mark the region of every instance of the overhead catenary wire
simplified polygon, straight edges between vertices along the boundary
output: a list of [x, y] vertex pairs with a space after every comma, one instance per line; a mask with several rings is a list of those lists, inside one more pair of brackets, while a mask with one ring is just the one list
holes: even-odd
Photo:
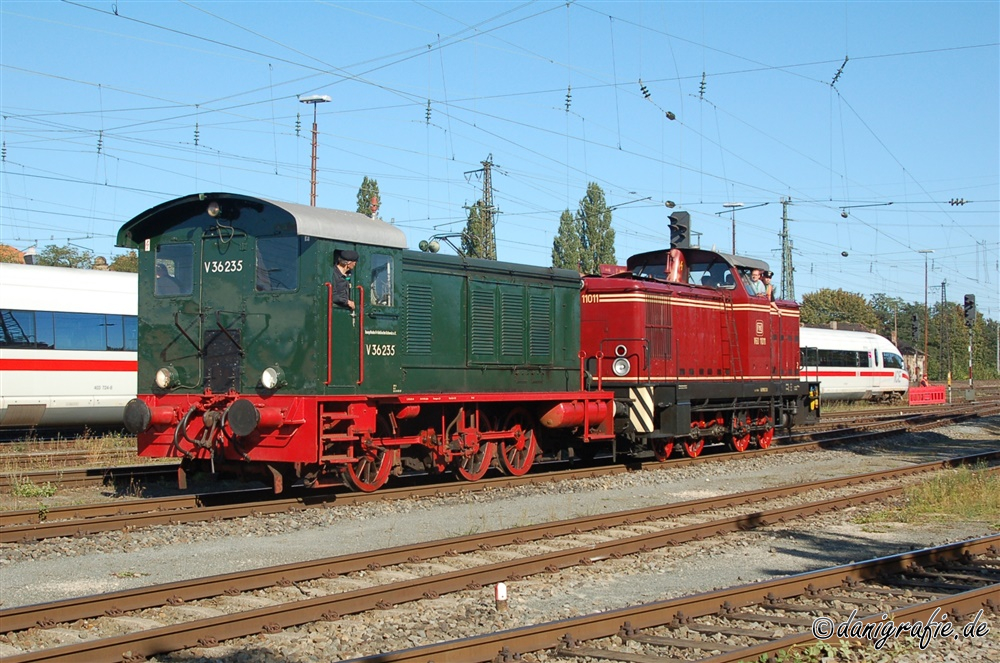
[[[714, 113], [715, 117], [715, 144], [720, 146], [718, 151], [724, 165], [721, 171], [717, 163], [707, 167], [701, 164], [693, 165], [677, 155], [679, 150], [673, 149], [663, 150], [664, 141], [646, 141], [645, 145], [637, 144], [635, 132], [628, 136], [629, 131], [624, 131], [626, 125], [620, 119], [627, 112], [632, 113], [630, 97], [640, 98], [638, 91], [630, 90], [618, 82], [619, 74], [617, 70], [624, 61], [621, 50], [615, 54], [614, 60], [616, 69], [608, 80], [574, 81], [574, 93], [578, 89], [580, 95], [585, 95], [588, 90], [597, 91], [605, 90], [605, 100], [612, 94], [620, 106], [619, 110], [621, 114], [615, 122], [614, 130], [615, 140], [609, 140], [600, 119], [589, 114], [586, 109], [586, 101], [580, 103], [578, 98], [574, 106], [574, 113], [577, 109], [584, 111], [570, 118], [568, 112], [564, 111], [564, 118], [561, 123], [567, 126], [561, 131], [551, 132], [562, 135], [562, 140], [566, 145], [566, 158], [560, 159], [550, 151], [535, 149], [534, 153], [523, 149], [534, 149], [536, 141], [532, 138], [526, 139], [503, 140], [514, 132], [497, 123], [524, 128], [529, 128], [524, 123], [518, 124], [516, 116], [510, 113], [509, 109], [499, 109], [489, 105], [477, 107], [478, 102], [487, 98], [498, 100], [514, 100], [518, 97], [525, 98], [535, 94], [545, 86], [534, 88], [527, 86], [501, 94], [477, 94], [471, 95], [451, 94], [450, 84], [443, 94], [431, 95], [439, 97], [435, 102], [435, 108], [440, 110], [448, 119], [448, 131], [446, 135], [449, 142], [457, 140], [461, 134], [462, 140], [474, 140], [486, 145], [493, 146], [498, 141], [503, 141], [508, 148], [525, 156], [525, 163], [540, 172], [547, 167], [541, 165], [546, 163], [566, 176], [560, 178], [564, 183], [565, 192], [563, 196], [571, 200], [582, 194], [582, 189], [575, 192], [574, 180], [580, 178], [589, 179], [590, 175], [586, 166], [586, 152], [588, 148], [603, 157], [604, 150], [611, 149], [624, 152], [626, 157], [657, 165], [660, 170], [677, 167], [678, 177], [674, 178], [677, 182], [684, 182], [683, 173], [695, 172], [714, 181], [713, 187], [717, 187], [719, 181], [726, 182], [732, 179], [738, 182], [740, 177], [728, 178], [728, 164], [733, 163], [735, 168], [743, 168], [728, 156], [721, 136], [729, 134], [728, 129], [720, 125], [729, 121], [726, 108], [718, 104], [717, 99]], [[203, 130], [207, 127], [219, 127], [226, 131], [232, 131], [235, 135], [246, 134], [248, 143], [259, 139], [265, 130], [273, 143], [283, 137], [276, 125], [283, 122], [286, 128], [291, 122], [281, 117], [280, 111], [277, 118], [272, 111], [267, 122], [254, 119], [253, 104], [232, 104], [223, 102], [217, 105], [228, 107], [218, 111], [209, 104], [201, 107], [201, 115], [197, 121]], [[815, 191], [795, 191], [794, 182], [789, 182], [787, 176], [771, 182], [752, 174], [745, 183], [750, 190], [757, 193], [756, 198], [767, 194], [776, 199], [776, 194], [783, 194], [789, 191], [793, 192], [797, 199], [805, 201], [816, 199]], [[369, 140], [368, 144], [378, 149], [364, 149], [359, 142], [348, 144], [352, 141], [356, 141], [359, 137], [329, 132], [328, 141], [339, 143], [335, 146], [339, 153], [344, 155], [355, 153], [363, 156], [367, 159], [373, 158], [375, 152], [386, 150], [400, 150], [400, 146], [373, 136], [376, 140]], [[121, 125], [121, 130], [114, 126], [110, 128], [110, 133], [106, 134], [111, 141], [112, 151], [120, 151], [121, 141], [125, 139], [124, 133], [131, 134], [128, 138], [134, 147], [138, 147], [148, 138], [159, 137], [156, 131], [143, 134], [143, 126], [130, 125], [126, 122], [111, 122], [115, 125]], [[255, 171], [254, 163], [262, 164], [269, 160], [270, 164], [269, 170], [273, 172], [275, 166], [281, 166], [281, 161], [273, 151], [266, 161], [253, 151], [231, 150], [221, 150], [214, 153], [215, 160], [221, 164], [229, 164], [231, 159], [239, 159]], [[266, 103], [272, 106], [280, 101], [280, 91], [288, 88], [283, 85], [296, 85], [288, 82], [289, 78], [279, 79], [276, 75], [273, 79], [268, 79], [267, 94], [250, 93], [258, 99], [243, 97], [240, 101], [254, 101], [258, 103]], [[700, 80], [703, 72], [707, 72], [714, 77], [712, 70], [720, 71], [718, 67], [701, 67], [697, 75], [682, 77], [675, 71], [673, 77], [647, 76], [645, 71], [641, 71], [643, 82], [658, 101], [656, 86], [661, 84], [656, 82], [664, 80], [676, 81], [680, 87], [682, 80]], [[603, 167], [595, 174], [604, 187], [610, 190], [631, 190], [635, 185]], [[147, 150], [140, 147], [134, 153], [149, 152], [153, 158], [161, 158], [152, 156], [154, 150], [169, 150], [174, 153], [166, 156], [169, 160], [175, 154], [190, 163], [189, 157], [184, 157], [185, 151], [195, 148], [204, 149], [205, 145], [183, 145], [178, 142], [174, 147], [168, 147], [164, 141], [159, 143], [149, 142], [151, 149]], [[681, 119], [686, 120], [687, 124], [680, 123], [672, 126], [672, 138], [681, 141], [688, 135], [697, 136], [703, 134], [692, 129], [692, 118], [687, 118], [681, 113]], [[342, 169], [330, 168], [329, 173], [332, 179], [339, 180], [338, 186], [350, 187], [349, 181], [351, 172], [359, 173], [364, 171], [349, 165]], [[166, 135], [172, 123], [183, 122], [184, 112], [177, 112], [175, 119], [152, 118], [146, 126], [155, 129], [166, 129], [159, 134]], [[571, 14], [579, 15], [590, 12], [589, 8], [560, 4], [560, 9], [565, 8], [568, 26]], [[617, 37], [621, 26], [630, 24], [639, 25], [625, 17], [618, 16], [617, 10], [611, 21], [620, 25], [613, 26], [613, 36]], [[854, 183], [848, 176], [847, 161], [845, 153], [845, 167], [837, 169], [849, 188], [847, 193], [854, 193]], [[379, 111], [367, 111], [361, 108], [378, 104], [357, 103], [351, 108], [340, 109], [344, 113], [378, 112]], [[404, 95], [398, 97], [401, 106], [413, 103], [412, 90], [397, 90]], [[446, 172], [431, 173], [429, 168], [427, 172], [433, 175], [431, 181], [439, 180], [446, 184], [451, 181]], [[571, 159], [571, 149], [573, 145], [583, 147], [584, 157], [582, 164], [580, 158]], [[880, 217], [877, 223], [873, 223], [873, 232], [880, 232], [885, 230], [887, 226]], [[439, 62], [444, 62], [443, 57], [447, 45], [439, 43], [436, 51]], [[746, 67], [745, 71], [759, 71], [774, 70], [774, 67], [761, 63], [762, 67]], [[854, 72], [854, 65], [865, 61], [864, 57], [852, 55], [850, 60], [852, 75]], [[759, 130], [766, 128], [750, 118], [742, 118], [747, 125]], [[755, 160], [753, 155], [745, 152], [737, 156], [752, 164]], [[568, 66], [569, 63], [559, 63], [555, 66], [565, 66], [568, 80], [573, 70], [578, 68]], [[101, 109], [107, 112], [106, 117], [121, 113], [118, 109], [105, 107]], [[390, 163], [394, 158], [388, 153], [382, 153], [381, 158], [382, 163]], [[18, 155], [23, 163], [25, 144], [15, 146], [19, 151]], [[454, 112], [462, 116], [462, 126], [452, 123], [455, 117]], [[393, 173], [389, 176], [403, 178], [411, 175], [401, 171]], [[99, 181], [107, 178], [94, 178], [95, 186], [107, 187], [107, 183]], [[529, 127], [536, 131], [547, 132], [551, 127], [547, 125], [542, 127]], [[394, 52], [402, 52], [401, 46], [406, 46], [397, 42], [392, 44]], [[384, 86], [380, 88], [372, 85], [373, 89], [385, 89], [386, 80], [370, 81]], [[739, 68], [729, 68], [722, 76], [736, 76], [740, 75], [727, 73], [737, 71]], [[820, 77], [798, 76], [802, 80], [812, 80], [818, 82]], [[302, 170], [298, 168], [294, 168], [286, 179], [294, 179], [295, 173]], [[506, 46], [516, 49], [517, 43], [511, 40], [506, 40]], [[18, 135], [16, 130], [14, 134], [6, 133], [5, 138], [15, 135], [15, 140], [21, 136], [30, 137], [26, 134]], [[556, 96], [562, 97], [570, 89], [568, 85], [566, 89], [561, 89]], [[634, 80], [627, 72], [621, 75], [622, 80]], [[172, 170], [180, 171], [182, 161], [177, 161]], [[354, 84], [369, 85], [369, 82], [353, 79]], [[575, 129], [578, 125], [581, 129], [574, 131], [575, 136], [571, 136], [569, 130], [571, 126]], [[110, 166], [113, 158], [118, 158], [118, 155], [111, 155], [105, 165]], [[479, 37], [476, 32], [466, 32], [464, 36]], [[655, 34], [640, 27], [642, 35]], [[459, 160], [469, 160], [469, 155], [458, 155]], [[421, 110], [428, 99], [422, 98], [419, 103]], [[660, 142], [659, 150], [650, 149], [656, 142]], [[921, 189], [926, 192], [933, 188], [925, 184]], [[428, 157], [437, 163], [441, 155]], [[232, 90], [222, 91], [233, 99]], [[585, 130], [588, 123], [594, 128], [593, 132]], [[968, 193], [962, 191], [955, 193], [969, 197]], [[184, 101], [186, 108], [191, 109], [191, 103]], [[189, 119], [187, 132], [189, 137], [191, 124]], [[247, 34], [254, 32], [261, 33], [261, 30], [249, 30]], [[260, 121], [260, 127], [252, 125], [256, 121]], [[865, 183], [861, 183], [860, 191], [864, 191]], [[579, 125], [572, 121], [579, 116]], [[833, 212], [837, 212], [836, 205], [831, 205]], [[227, 98], [221, 95], [213, 95], [219, 99]], [[444, 119], [438, 115], [439, 121], [444, 125]], [[786, 149], [792, 145], [788, 142], [782, 149]], [[237, 39], [236, 44], [244, 47], [248, 44], [241, 44]], [[505, 158], [503, 163], [510, 164], [509, 158]], [[232, 121], [225, 120], [227, 112]], [[329, 159], [331, 166], [339, 165]], [[65, 140], [54, 136], [50, 137], [60, 141]], [[523, 16], [513, 15], [523, 21]], [[222, 181], [222, 177], [217, 177], [212, 179]], [[651, 193], [648, 188], [641, 193]], [[428, 199], [433, 196], [428, 189]], [[96, 140], [97, 133], [90, 133]], [[848, 201], [855, 196], [847, 195]], [[119, 109], [127, 114], [128, 109]], [[449, 150], [454, 157], [454, 148]], [[108, 190], [115, 189], [112, 183]], [[367, 58], [371, 62], [375, 62], [374, 58]], [[476, 158], [480, 157], [482, 153], [476, 153]], [[938, 210], [936, 214], [947, 213]], [[906, 204], [900, 202], [904, 210]], [[828, 76], [825, 83], [831, 82]], [[616, 46], [624, 42], [619, 40]], [[730, 113], [733, 117], [739, 113]], [[222, 122], [214, 121], [218, 117]], [[285, 132], [291, 135], [287, 127]], [[236, 155], [232, 152], [244, 152]], [[673, 42], [672, 35], [668, 42]], [[680, 131], [673, 131], [674, 126]], [[670, 149], [677, 146], [670, 144]], [[338, 170], [344, 175], [337, 175]], [[940, 196], [933, 197], [940, 201]], [[273, 40], [279, 44], [281, 40]], [[503, 9], [513, 9], [508, 6]], [[194, 32], [204, 32], [198, 29]], [[433, 152], [440, 150], [427, 150]], [[907, 201], [911, 196], [906, 196]], [[289, 58], [295, 60], [299, 58]]]

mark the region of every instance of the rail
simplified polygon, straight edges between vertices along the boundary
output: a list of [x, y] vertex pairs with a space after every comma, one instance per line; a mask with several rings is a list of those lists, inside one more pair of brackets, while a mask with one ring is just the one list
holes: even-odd
[[[890, 487], [868, 492], [740, 515], [701, 523], [648, 531], [624, 538], [613, 537], [603, 542], [577, 541], [575, 546], [534, 555], [324, 596], [316, 596], [215, 617], [202, 618], [97, 640], [10, 655], [9, 662], [113, 660], [127, 650], [134, 656], [150, 656], [191, 646], [211, 646], [226, 639], [276, 631], [312, 621], [338, 619], [342, 616], [492, 584], [644, 552], [690, 541], [880, 500], [903, 490]], [[364, 569], [373, 571], [390, 565], [483, 551], [494, 547], [559, 536], [577, 537], [581, 532], [660, 521], [670, 513], [690, 512], [694, 503], [680, 503], [473, 535], [327, 559], [162, 585], [143, 589], [0, 611], [6, 629], [20, 630], [37, 625], [50, 626], [97, 615], [166, 604], [176, 605], [198, 598], [276, 585], [282, 586], [317, 577], [332, 577]], [[883, 569], [910, 568], [896, 560], [922, 560], [911, 553], [870, 568], [860, 563], [818, 573], [801, 582], [803, 575], [725, 591], [753, 593], [749, 598], [713, 593], [667, 602], [667, 610], [656, 610], [667, 622], [681, 611], [690, 618], [716, 613], [726, 602], [741, 609], [752, 602], [786, 600], [805, 591], [824, 591], [840, 584], [846, 575], [859, 579], [877, 579]], [[463, 640], [484, 646], [475, 656], [464, 652], [458, 659], [434, 655], [419, 659], [406, 657], [440, 652], [440, 645], [384, 654], [388, 658], [367, 660], [492, 660], [501, 645], [523, 651], [559, 647], [560, 639], [575, 622], [574, 635], [581, 638], [580, 621], [568, 620], [524, 629]], [[600, 620], [608, 632], [585, 628], [587, 639], [614, 635], [623, 622], [621, 614], [643, 615], [650, 605], [581, 618]], [[784, 490], [793, 494], [833, 482], [856, 485], [873, 476], [860, 476], [747, 493], [757, 499]], [[996, 535], [985, 542], [955, 546], [957, 552], [980, 553], [1000, 540]], [[715, 507], [741, 502], [742, 494], [705, 499]], [[518, 633], [536, 629], [546, 633], [543, 641], [530, 642], [519, 638]], [[631, 624], [643, 629], [649, 625], [633, 616]], [[450, 642], [442, 646], [454, 648], [460, 643]], [[942, 558], [933, 552], [927, 560]], [[707, 605], [707, 613], [694, 608]], [[713, 599], [701, 605], [705, 595]], [[912, 473], [912, 468], [893, 472]]]

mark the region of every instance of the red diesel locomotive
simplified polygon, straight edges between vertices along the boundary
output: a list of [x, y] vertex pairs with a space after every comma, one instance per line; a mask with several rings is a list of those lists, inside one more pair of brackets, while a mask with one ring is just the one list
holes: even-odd
[[617, 405], [616, 430], [618, 437], [651, 448], [659, 459], [668, 457], [678, 441], [689, 456], [697, 456], [707, 443], [725, 443], [734, 451], [744, 451], [752, 444], [766, 449], [771, 443], [775, 430], [818, 417], [817, 385], [799, 381], [799, 307], [792, 301], [775, 301], [749, 292], [749, 274], [753, 269], [768, 270], [766, 262], [699, 249], [675, 248], [638, 254], [628, 260], [627, 268], [599, 277], [585, 277], [581, 298], [581, 344], [593, 388], [614, 390]]
[[[357, 214], [223, 193], [189, 195], [151, 208], [121, 227], [118, 244], [139, 250], [139, 344], [138, 397], [126, 406], [125, 425], [137, 435], [139, 455], [182, 458], [181, 481], [192, 470], [260, 475], [273, 480], [276, 491], [300, 479], [307, 487], [340, 484], [371, 492], [404, 472], [448, 473], [474, 482], [493, 468], [516, 475], [528, 472], [539, 458], [592, 457], [602, 449], [615, 454], [669, 456], [676, 441], [693, 457], [708, 443], [726, 443], [737, 450], [770, 445], [775, 427], [787, 427], [818, 415], [816, 387], [799, 381], [798, 305], [751, 295], [743, 279], [752, 268], [768, 268], [764, 262], [682, 246], [632, 256], [625, 267], [604, 266], [600, 275], [580, 277], [576, 272], [408, 250], [397, 227]], [[351, 255], [355, 271], [347, 277], [352, 307], [336, 305], [334, 267], [341, 256]]]

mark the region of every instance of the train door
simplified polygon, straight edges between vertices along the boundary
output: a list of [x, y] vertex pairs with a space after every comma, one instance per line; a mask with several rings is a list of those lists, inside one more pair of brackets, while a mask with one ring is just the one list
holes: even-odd
[[863, 385], [868, 397], [875, 393], [878, 387], [880, 368], [879, 354], [876, 347], [867, 341], [859, 355], [861, 366], [859, 373]]
[[[357, 263], [348, 278], [354, 310], [331, 303], [328, 314], [329, 326], [329, 354], [332, 364], [327, 385], [338, 389], [349, 388], [353, 390], [392, 392], [399, 391], [400, 376], [398, 368], [402, 350], [399, 344], [399, 300], [396, 281], [396, 266], [399, 254], [383, 247], [359, 252]], [[332, 297], [335, 282], [331, 280], [328, 286]]]
[[[351, 300], [354, 304], [354, 309], [335, 303], [336, 277], [332, 272], [326, 285], [328, 297], [326, 322], [327, 328], [327, 348], [326, 352], [327, 370], [326, 386], [342, 393], [346, 390], [354, 392], [362, 380], [362, 357], [359, 351], [363, 338], [364, 313], [363, 286], [359, 289], [362, 263], [366, 262], [366, 257], [359, 257], [359, 261], [346, 277]], [[335, 256], [332, 270], [337, 269]]]
[[357, 273], [355, 290], [358, 300], [359, 311], [364, 314], [358, 318], [359, 347], [360, 357], [358, 383], [365, 392], [394, 393], [401, 390], [401, 374], [399, 369], [403, 349], [400, 345], [399, 328], [400, 316], [396, 269], [399, 254], [386, 248], [373, 248], [368, 252], [362, 254]]
[[744, 356], [744, 377], [753, 380], [769, 379], [771, 374], [772, 354], [771, 312], [768, 300], [764, 296], [752, 294], [748, 289], [750, 269], [746, 268], [741, 274], [747, 298], [747, 305], [737, 308], [742, 310], [744, 323], [742, 327], [745, 331], [745, 345], [741, 351]]
[[203, 388], [214, 393], [241, 392], [254, 388], [254, 384], [244, 384], [242, 361], [245, 341], [248, 336], [246, 328], [247, 319], [246, 302], [253, 288], [255, 268], [255, 258], [251, 239], [244, 233], [230, 227], [214, 226], [203, 233], [197, 264], [192, 265], [198, 274], [193, 295], [202, 319], [202, 334], [198, 341], [201, 347]]
[[784, 343], [782, 342], [784, 330], [782, 322], [782, 317], [776, 307], [772, 304], [769, 318], [770, 324], [770, 371], [772, 379], [776, 379], [782, 375], [782, 371], [784, 364], [782, 354]]

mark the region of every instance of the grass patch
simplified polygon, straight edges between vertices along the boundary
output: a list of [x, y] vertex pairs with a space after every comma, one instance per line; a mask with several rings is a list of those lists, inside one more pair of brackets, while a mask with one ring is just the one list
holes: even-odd
[[[5, 444], [0, 455], [0, 473], [8, 474], [18, 472], [48, 470], [58, 467], [118, 466], [140, 464], [149, 460], [137, 458], [135, 437], [119, 433], [96, 433], [88, 430], [77, 436], [42, 441], [34, 431], [20, 440]], [[73, 454], [73, 459], [66, 458], [66, 454]]]
[[911, 487], [906, 491], [907, 503], [903, 510], [908, 522], [954, 520], [979, 521], [1000, 524], [1000, 476], [987, 471], [985, 467], [980, 465], [973, 468], [963, 467], [947, 471], [927, 481]]
[[58, 487], [49, 482], [42, 484], [35, 484], [30, 478], [20, 479], [13, 476], [11, 484], [11, 493], [16, 497], [27, 498], [50, 497], [56, 494]]
[[150, 575], [149, 573], [129, 571], [120, 571], [110, 574], [114, 577], [121, 579], [134, 578], [138, 578], [145, 577]]
[[765, 654], [754, 660], [754, 663], [890, 663], [905, 655], [909, 655], [920, 651], [917, 641], [909, 636], [886, 642], [880, 650], [868, 643], [838, 641], [818, 642], [807, 645], [800, 645], [777, 652], [772, 658]]
[[981, 464], [971, 468], [963, 467], [939, 473], [929, 480], [909, 487], [905, 491], [904, 504], [899, 508], [880, 509], [856, 518], [854, 522], [864, 525], [875, 525], [888, 522], [917, 523], [944, 522], [986, 522], [995, 528], [1000, 527], [1000, 475], [990, 472]]

